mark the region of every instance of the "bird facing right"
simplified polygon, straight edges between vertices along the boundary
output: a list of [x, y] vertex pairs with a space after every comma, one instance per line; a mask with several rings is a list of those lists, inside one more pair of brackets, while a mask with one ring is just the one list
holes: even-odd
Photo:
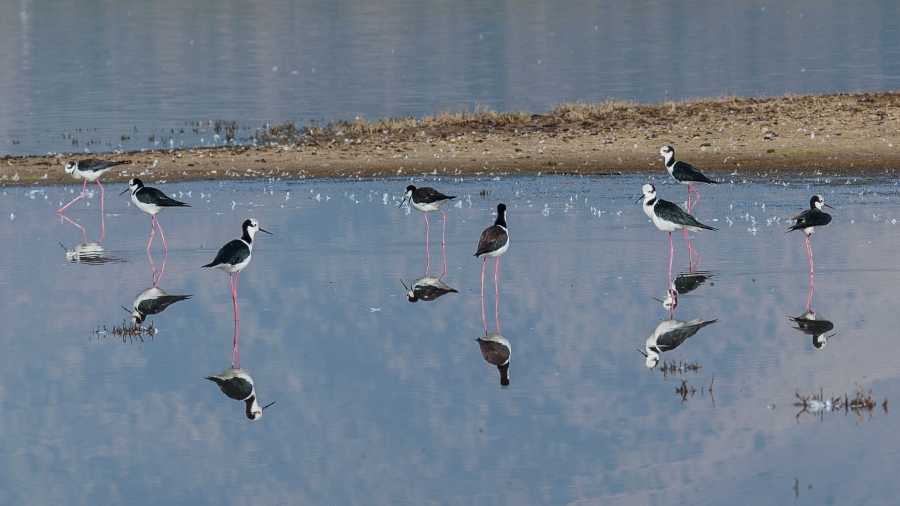
[[813, 195], [810, 200], [810, 208], [790, 219], [795, 220], [795, 224], [790, 227], [786, 233], [797, 230], [801, 230], [806, 236], [806, 242], [810, 265], [810, 273], [814, 274], [814, 267], [811, 246], [809, 236], [815, 232], [815, 228], [824, 226], [830, 223], [832, 219], [831, 215], [822, 211], [822, 207], [834, 208], [824, 203], [824, 198], [820, 195]]

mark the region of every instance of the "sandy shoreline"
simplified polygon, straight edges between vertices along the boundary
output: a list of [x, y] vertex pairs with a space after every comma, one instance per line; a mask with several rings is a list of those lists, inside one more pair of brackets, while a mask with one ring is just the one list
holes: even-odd
[[[277, 145], [166, 150], [90, 155], [106, 160], [129, 160], [131, 164], [105, 174], [102, 181], [121, 182], [140, 174], [143, 179], [173, 181], [246, 178], [383, 177], [423, 175], [628, 174], [665, 171], [658, 149], [668, 143], [676, 148], [676, 159], [692, 163], [711, 177], [721, 179], [735, 172], [748, 176], [776, 170], [784, 176], [815, 172], [839, 176], [890, 174], [897, 169], [900, 139], [900, 92], [791, 96], [750, 99], [729, 97], [647, 105], [630, 103], [568, 104], [543, 115], [520, 115], [522, 121], [499, 123], [489, 116], [470, 118], [461, 123], [433, 123], [397, 131], [345, 135], [337, 128], [322, 133], [277, 141]], [[70, 176], [60, 179], [65, 161], [88, 157], [81, 154], [69, 156], [6, 157], [0, 164], [0, 186], [74, 184]]]

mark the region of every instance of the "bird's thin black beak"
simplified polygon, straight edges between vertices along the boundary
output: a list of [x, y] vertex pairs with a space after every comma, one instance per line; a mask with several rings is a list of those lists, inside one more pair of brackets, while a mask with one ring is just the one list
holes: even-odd
[[636, 203], [640, 202], [643, 198], [643, 195], [639, 195], [635, 201], [635, 203]]
[[261, 228], [257, 229], [262, 232], [266, 233], [270, 235], [274, 235], [272, 233], [265, 230]]
[[130, 190], [130, 187], [127, 188], [122, 192], [118, 195], [122, 195]]
[[400, 281], [402, 285], [403, 285], [406, 290], [410, 290], [409, 289], [402, 280], [402, 279], [401, 277]]
[[823, 206], [826, 207], [831, 208], [829, 209], [834, 209], [833, 207], [823, 202]]
[[639, 353], [640, 353], [646, 358], [648, 358], [648, 354], [642, 350], [638, 349]]
[[400, 206], [399, 204], [398, 208], [402, 207], [405, 202], [407, 201], [407, 197], [404, 197], [401, 201]]
[[132, 311], [128, 309], [123, 306], [119, 306], [121, 307], [127, 312], [130, 314], [132, 313]]
[[276, 403], [275, 402], [274, 400], [273, 402], [261, 408], [261, 410], [265, 410], [266, 409], [272, 405]]

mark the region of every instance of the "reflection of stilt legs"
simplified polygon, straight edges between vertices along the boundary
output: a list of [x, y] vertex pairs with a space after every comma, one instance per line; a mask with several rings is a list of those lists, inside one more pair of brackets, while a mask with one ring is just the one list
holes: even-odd
[[167, 252], [165, 252], [158, 275], [157, 276], [157, 271], [151, 255], [149, 251], [147, 251], [148, 258], [150, 262], [152, 271], [151, 275], [152, 279], [152, 286], [155, 288], [157, 285], [163, 274], [165, 266], [167, 256]]
[[89, 242], [85, 227], [75, 222], [69, 218], [61, 212], [59, 212], [59, 214], [62, 218], [80, 229], [83, 233], [84, 240], [84, 244], [88, 244]]
[[807, 305], [806, 307], [807, 311], [811, 311], [811, 302], [813, 294], [814, 284], [814, 273], [810, 271], [810, 283], [808, 296]]
[[[501, 333], [499, 322], [499, 286], [498, 282], [499, 262], [499, 258], [497, 256], [495, 266], [495, 274], [494, 278], [495, 284], [495, 321], [497, 328], [497, 334]], [[481, 301], [482, 317], [485, 333], [486, 336], [488, 332], [486, 321], [484, 297], [484, 275], [486, 264], [486, 256], [484, 256], [481, 281]]]
[[[87, 180], [85, 184], [81, 195], [80, 195], [70, 202], [58, 210], [58, 214], [67, 221], [82, 230], [84, 238], [84, 243], [88, 244], [89, 242], [85, 227], [75, 222], [63, 214], [63, 211], [73, 203], [85, 196]], [[98, 180], [97, 182], [101, 189], [101, 233], [96, 244], [100, 244], [105, 235], [105, 212], [104, 207], [105, 196], [102, 184], [101, 186]]]
[[237, 368], [241, 369], [238, 343], [239, 329], [240, 325], [239, 320], [235, 319], [234, 335], [233, 344], [232, 363], [231, 367], [234, 368], [237, 362]]
[[[693, 209], [700, 200], [700, 195], [693, 186], [689, 183], [688, 188], [687, 214], [691, 214]], [[691, 192], [693, 192], [696, 197], [693, 203], [691, 203]]]
[[[687, 229], [683, 230], [685, 238], [687, 242], [689, 255], [689, 271], [694, 272], [699, 264], [701, 259], [699, 253], [693, 246], [689, 236]], [[695, 254], [697, 258], [696, 262], [692, 261]]]

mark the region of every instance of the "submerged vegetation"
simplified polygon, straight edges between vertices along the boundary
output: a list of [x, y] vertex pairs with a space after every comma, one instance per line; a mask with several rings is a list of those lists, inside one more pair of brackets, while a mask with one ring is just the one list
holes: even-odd
[[[863, 395], [861, 386], [857, 385], [857, 391], [853, 397], [846, 395], [826, 398], [821, 390], [818, 394], [801, 395], [798, 390], [795, 394], [797, 400], [794, 405], [800, 409], [796, 416], [797, 422], [803, 413], [823, 419], [825, 412], [835, 412], [844, 411], [845, 415], [853, 411], [857, 416], [857, 423], [863, 420], [863, 414], [868, 414], [869, 419], [873, 418], [874, 410], [879, 404], [875, 399], [871, 390], [868, 391], [867, 395]], [[881, 403], [884, 413], [887, 414], [888, 401], [886, 397]]]
[[122, 324], [107, 328], [106, 326], [98, 327], [91, 333], [98, 338], [111, 334], [120, 338], [125, 342], [132, 342], [137, 338], [142, 344], [144, 335], [147, 335], [151, 340], [156, 331], [151, 321], [145, 327], [135, 323], [123, 320]]

